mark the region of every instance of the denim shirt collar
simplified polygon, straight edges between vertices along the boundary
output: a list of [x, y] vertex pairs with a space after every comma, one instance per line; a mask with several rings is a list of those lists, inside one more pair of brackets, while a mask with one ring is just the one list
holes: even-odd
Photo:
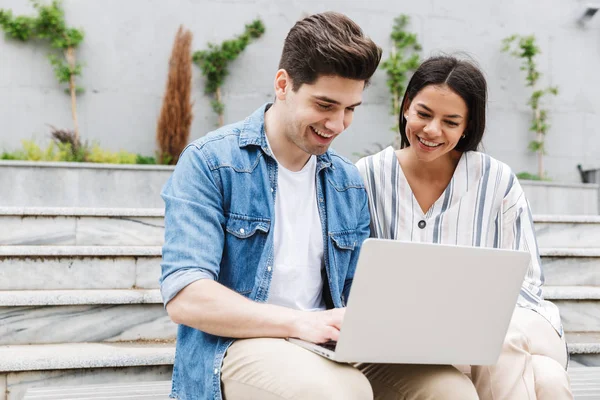
[[[245, 120], [239, 138], [239, 144], [240, 148], [246, 147], [252, 145], [261, 147], [262, 151], [271, 157], [273, 156], [267, 143], [265, 127], [265, 111], [274, 103], [265, 103], [248, 117]], [[331, 158], [328, 150], [326, 153], [317, 156], [317, 171], [318, 171], [331, 166]]]

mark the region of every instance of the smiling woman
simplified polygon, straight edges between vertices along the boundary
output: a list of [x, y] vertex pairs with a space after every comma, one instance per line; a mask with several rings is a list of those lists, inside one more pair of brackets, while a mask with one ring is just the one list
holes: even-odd
[[[397, 151], [390, 147], [357, 163], [367, 189], [371, 219], [371, 236], [397, 240], [467, 246], [525, 250], [531, 254], [531, 262], [525, 278], [499, 361], [495, 366], [471, 366], [471, 378], [480, 399], [490, 400], [500, 398], [520, 399], [525, 398], [571, 399], [566, 369], [567, 357], [564, 335], [557, 307], [544, 299], [542, 293], [543, 275], [529, 206], [517, 178], [507, 165], [477, 151], [485, 129], [486, 82], [480, 70], [472, 64], [452, 57], [437, 57], [424, 61], [409, 83], [402, 104], [399, 125], [403, 148]], [[403, 381], [404, 387], [420, 387], [437, 379], [425, 368], [420, 375], [407, 376]], [[454, 267], [449, 259], [448, 268]]]

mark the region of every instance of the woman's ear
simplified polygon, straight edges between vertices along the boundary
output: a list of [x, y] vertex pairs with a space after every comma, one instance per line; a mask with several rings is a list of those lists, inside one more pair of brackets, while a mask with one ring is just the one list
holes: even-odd
[[411, 100], [406, 99], [404, 104], [402, 106], [402, 114], [405, 119], [407, 119], [408, 115], [409, 107], [410, 109]]

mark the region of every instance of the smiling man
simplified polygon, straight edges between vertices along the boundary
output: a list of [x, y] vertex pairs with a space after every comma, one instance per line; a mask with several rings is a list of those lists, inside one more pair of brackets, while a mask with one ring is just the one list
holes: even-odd
[[366, 377], [352, 366], [335, 363], [288, 342], [283, 338], [294, 337], [318, 343], [337, 339], [361, 244], [369, 234], [369, 214], [365, 189], [357, 170], [350, 162], [329, 149], [331, 142], [350, 125], [356, 107], [361, 104], [363, 91], [381, 59], [381, 49], [367, 37], [355, 23], [341, 14], [330, 12], [311, 16], [296, 23], [287, 36], [274, 82], [275, 103], [263, 105], [244, 121], [224, 127], [187, 146], [162, 193], [166, 206], [161, 291], [169, 315], [179, 326], [173, 378], [172, 397], [183, 400], [225, 399], [372, 399], [372, 389]]

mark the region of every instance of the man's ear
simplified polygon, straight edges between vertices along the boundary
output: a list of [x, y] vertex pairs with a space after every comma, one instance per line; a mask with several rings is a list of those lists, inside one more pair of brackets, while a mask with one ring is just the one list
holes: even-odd
[[279, 69], [276, 74], [274, 82], [275, 90], [275, 95], [277, 99], [283, 101], [286, 99], [287, 95], [292, 89], [293, 85], [291, 79], [289, 75], [285, 69]]

